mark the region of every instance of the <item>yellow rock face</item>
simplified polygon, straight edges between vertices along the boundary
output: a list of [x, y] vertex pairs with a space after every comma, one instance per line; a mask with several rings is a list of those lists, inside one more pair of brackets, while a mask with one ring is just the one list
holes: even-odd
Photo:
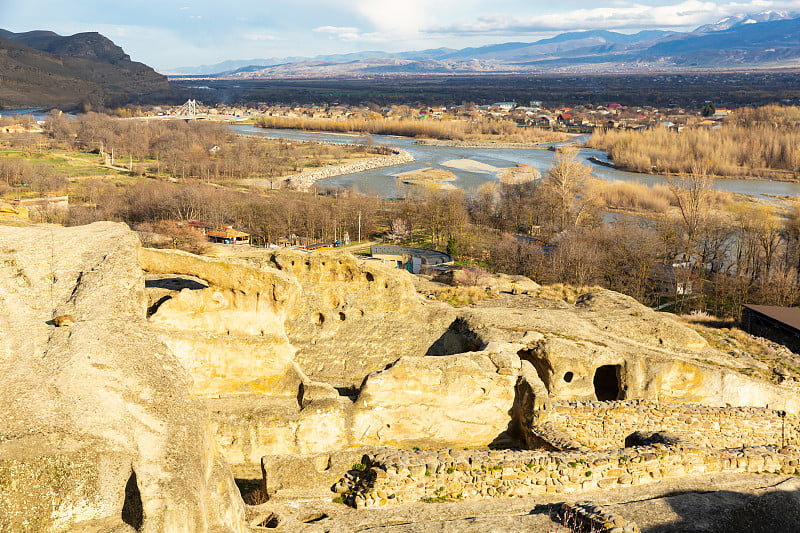
[[711, 400], [715, 392], [709, 390], [709, 385], [717, 381], [712, 375], [697, 366], [680, 361], [675, 361], [658, 373], [658, 396], [661, 401], [674, 402], [702, 402]]
[[299, 284], [284, 273], [268, 268], [254, 268], [233, 262], [205, 258], [181, 252], [143, 249], [140, 255], [141, 264], [148, 272], [192, 276], [206, 281], [209, 287], [193, 289], [186, 288], [162, 298], [148, 320], [161, 332], [163, 340], [189, 371], [194, 379], [193, 390], [197, 395], [210, 395], [247, 392], [294, 396], [304, 376], [293, 360], [295, 351], [285, 332], [285, 322], [298, 300], [300, 291]]

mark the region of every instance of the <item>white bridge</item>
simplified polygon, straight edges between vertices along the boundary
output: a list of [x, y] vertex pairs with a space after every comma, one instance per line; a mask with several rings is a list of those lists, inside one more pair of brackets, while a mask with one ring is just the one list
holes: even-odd
[[196, 100], [191, 99], [173, 110], [170, 114], [166, 114], [155, 116], [131, 117], [131, 119], [140, 120], [174, 120], [178, 119], [185, 120], [192, 120], [207, 119], [209, 115], [198, 113], [198, 104]]
[[197, 110], [197, 101], [193, 99], [189, 99], [174, 112], [173, 116], [185, 117], [189, 118], [194, 119], [198, 117]]

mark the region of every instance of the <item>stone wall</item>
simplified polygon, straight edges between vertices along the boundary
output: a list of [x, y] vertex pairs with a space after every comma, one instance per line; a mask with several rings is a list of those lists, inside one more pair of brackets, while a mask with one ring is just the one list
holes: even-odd
[[324, 179], [341, 175], [350, 174], [378, 168], [403, 164], [413, 161], [414, 157], [407, 151], [396, 149], [392, 155], [363, 159], [352, 162], [318, 168], [291, 175], [285, 178], [285, 180], [290, 188], [303, 191], [308, 190], [314, 182]]
[[519, 496], [532, 496], [549, 493], [570, 493], [594, 489], [609, 489], [655, 482], [661, 479], [722, 472], [730, 473], [761, 472], [799, 474], [800, 447], [756, 447], [715, 450], [654, 445], [613, 451], [589, 452], [560, 452], [444, 449], [427, 451], [387, 449], [365, 456], [334, 488], [346, 502], [358, 508], [422, 501], [429, 502]]
[[690, 404], [676, 404], [631, 400], [608, 402], [554, 402], [539, 421], [548, 422], [579, 443], [592, 449], [606, 449], [623, 447], [626, 437], [637, 431], [649, 432], [664, 431], [674, 434], [699, 446], [709, 448], [727, 448], [743, 446], [784, 445], [800, 445], [800, 417], [788, 414], [782, 419], [779, 411], [753, 407], [721, 408]]

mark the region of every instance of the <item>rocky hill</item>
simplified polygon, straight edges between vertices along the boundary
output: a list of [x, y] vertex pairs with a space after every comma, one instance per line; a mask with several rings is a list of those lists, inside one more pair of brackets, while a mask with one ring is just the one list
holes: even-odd
[[[121, 224], [104, 222], [82, 227], [0, 226], [0, 433], [0, 531], [96, 532], [168, 531], [243, 532], [256, 525], [280, 531], [456, 531], [477, 516], [480, 531], [518, 531], [533, 519], [547, 531], [548, 512], [535, 505], [592, 497], [631, 504], [621, 510], [645, 525], [662, 519], [663, 531], [724, 531], [682, 528], [685, 512], [650, 514], [634, 507], [644, 490], [655, 499], [725, 487], [781, 502], [778, 485], [795, 491], [800, 473], [800, 396], [795, 365], [742, 351], [618, 293], [597, 289], [568, 302], [520, 276], [487, 280], [492, 297], [461, 309], [431, 298], [442, 285], [347, 253], [239, 249], [236, 257], [202, 257], [183, 252], [142, 248], [133, 232]], [[735, 525], [750, 512], [748, 498], [722, 495], [701, 504]], [[447, 502], [452, 528], [436, 529], [445, 517], [419, 508], [420, 502]], [[492, 501], [514, 502], [517, 515], [499, 514]], [[784, 509], [800, 516], [800, 504], [790, 500]], [[251, 505], [245, 507], [231, 472]]]
[[166, 78], [144, 64], [133, 61], [121, 48], [99, 33], [82, 33], [70, 36], [61, 36], [52, 32], [40, 31], [16, 33], [0, 29], [0, 108], [47, 107], [51, 106], [68, 107], [84, 102], [95, 104], [123, 101], [133, 96], [169, 88]]

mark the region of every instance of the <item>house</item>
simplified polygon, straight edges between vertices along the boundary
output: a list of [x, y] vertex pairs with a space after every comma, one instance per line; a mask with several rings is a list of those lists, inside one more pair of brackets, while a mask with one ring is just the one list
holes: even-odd
[[232, 226], [219, 226], [212, 229], [207, 229], [206, 234], [210, 242], [225, 244], [249, 244], [250, 235], [246, 233], [233, 229]]
[[800, 307], [787, 307], [760, 305], [743, 305], [741, 323], [744, 330], [750, 334], [770, 339], [775, 342], [782, 344], [794, 352], [800, 351]]
[[370, 247], [370, 254], [372, 258], [381, 260], [384, 264], [408, 271], [415, 274], [419, 274], [421, 270], [427, 267], [451, 263], [453, 259], [449, 254], [434, 250], [399, 246], [381, 245], [374, 245]]
[[572, 114], [562, 112], [557, 115], [556, 119], [560, 122], [567, 124], [573, 122], [574, 118]]
[[27, 131], [25, 127], [20, 124], [17, 124], [8, 126], [2, 128], [2, 131], [6, 133], [24, 133]]

